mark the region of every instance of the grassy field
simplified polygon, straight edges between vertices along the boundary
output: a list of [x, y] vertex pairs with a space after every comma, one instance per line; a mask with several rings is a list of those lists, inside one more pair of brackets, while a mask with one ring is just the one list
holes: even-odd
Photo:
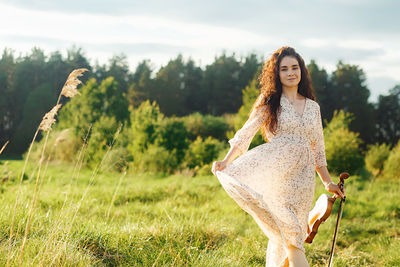
[[[215, 177], [209, 176], [191, 178], [178, 176], [171, 177], [123, 175], [116, 173], [100, 173], [92, 177], [92, 171], [85, 169], [77, 171], [71, 165], [50, 165], [43, 179], [38, 200], [22, 259], [22, 266], [116, 266], [264, 266], [267, 239], [250, 216], [241, 210], [225, 192]], [[334, 266], [400, 266], [400, 179], [388, 180], [373, 180], [363, 179], [359, 176], [352, 176], [346, 183], [347, 199], [339, 232], [334, 262]], [[16, 197], [19, 189], [18, 177], [22, 169], [23, 161], [1, 161], [1, 175], [0, 265], [5, 266], [9, 257], [13, 266], [18, 265], [24, 233], [35, 184], [36, 165], [28, 165], [17, 210], [11, 250], [9, 244], [10, 229]], [[306, 244], [306, 254], [311, 266], [325, 266], [330, 251], [337, 211], [337, 204], [332, 216], [322, 226], [312, 245]], [[318, 177], [315, 198], [325, 191]]]

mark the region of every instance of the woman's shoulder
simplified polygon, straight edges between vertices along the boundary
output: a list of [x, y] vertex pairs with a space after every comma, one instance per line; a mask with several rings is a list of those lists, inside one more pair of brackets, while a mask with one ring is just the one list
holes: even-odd
[[320, 109], [320, 106], [318, 102], [309, 98], [307, 98], [307, 100], [311, 105], [312, 106], [317, 109]]

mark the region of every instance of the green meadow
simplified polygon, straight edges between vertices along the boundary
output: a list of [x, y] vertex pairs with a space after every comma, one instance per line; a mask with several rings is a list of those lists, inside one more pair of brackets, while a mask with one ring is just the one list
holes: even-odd
[[[35, 207], [31, 211], [31, 222], [22, 257], [21, 249], [34, 193], [38, 164], [28, 164], [21, 187], [19, 178], [24, 162], [19, 160], [3, 160], [0, 165], [1, 175], [0, 265], [21, 266], [264, 266], [268, 240], [250, 216], [240, 209], [237, 205], [225, 192], [213, 175], [196, 177], [144, 175], [140, 176], [110, 172], [95, 172], [91, 169], [81, 169], [77, 166], [58, 164], [43, 166], [37, 188], [39, 193]], [[400, 179], [374, 179], [363, 176], [350, 176], [345, 185], [347, 198], [339, 230], [337, 245], [334, 257], [334, 266], [400, 266]], [[313, 243], [305, 245], [307, 258], [311, 266], [326, 266], [335, 227], [338, 205], [337, 201], [331, 217], [322, 225]], [[14, 233], [10, 244], [10, 230], [17, 196], [20, 196], [15, 211]], [[315, 199], [325, 190], [317, 176]]]

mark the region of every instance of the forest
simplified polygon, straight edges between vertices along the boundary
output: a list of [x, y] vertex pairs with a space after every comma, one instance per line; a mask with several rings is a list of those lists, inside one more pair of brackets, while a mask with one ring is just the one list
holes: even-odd
[[[26, 152], [35, 131], [43, 116], [54, 105], [67, 76], [75, 68], [85, 68], [89, 70], [82, 78], [83, 85], [80, 89], [81, 95], [71, 100], [61, 99], [65, 107], [61, 109], [52, 142], [62, 135], [68, 139], [57, 158], [67, 161], [73, 161], [72, 157], [85, 141], [85, 135], [93, 142], [88, 142], [88, 153], [85, 162], [89, 165], [101, 159], [112, 142], [118, 129], [121, 133], [113, 151], [110, 161], [115, 169], [129, 168], [138, 171], [150, 171], [171, 173], [177, 170], [200, 168], [209, 169], [211, 161], [221, 157], [227, 150], [227, 140], [242, 126], [259, 91], [257, 79], [263, 62], [262, 57], [251, 53], [239, 59], [235, 54], [228, 55], [224, 53], [216, 56], [213, 62], [203, 67], [197, 66], [193, 59], [184, 59], [180, 54], [156, 70], [150, 59], [138, 63], [135, 69], [131, 71], [126, 55], [112, 56], [105, 65], [92, 65], [81, 48], [73, 47], [67, 51], [66, 58], [58, 51], [47, 54], [42, 49], [34, 47], [29, 54], [16, 56], [11, 49], [4, 48], [0, 62], [0, 88], [2, 96], [0, 104], [0, 144], [10, 141], [2, 156], [9, 157], [19, 157]], [[324, 122], [328, 161], [332, 164], [341, 153], [349, 155], [354, 163], [350, 170], [359, 169], [363, 164], [363, 158], [373, 147], [386, 155], [397, 144], [400, 136], [400, 85], [390, 88], [387, 94], [379, 96], [377, 103], [369, 102], [370, 90], [366, 85], [367, 78], [361, 67], [338, 61], [335, 71], [329, 73], [318, 65], [316, 60], [312, 60], [307, 64]], [[330, 129], [352, 133], [342, 137], [331, 133]], [[251, 146], [264, 142], [258, 134]], [[353, 152], [341, 149], [348, 143], [354, 147]]]

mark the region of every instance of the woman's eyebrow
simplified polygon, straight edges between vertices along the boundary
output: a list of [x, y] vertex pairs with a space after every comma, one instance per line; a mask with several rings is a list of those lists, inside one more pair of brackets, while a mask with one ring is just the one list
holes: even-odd
[[[300, 65], [296, 64], [293, 64], [292, 67], [297, 67]], [[282, 65], [281, 68], [287, 68], [287, 66], [286, 65]]]

